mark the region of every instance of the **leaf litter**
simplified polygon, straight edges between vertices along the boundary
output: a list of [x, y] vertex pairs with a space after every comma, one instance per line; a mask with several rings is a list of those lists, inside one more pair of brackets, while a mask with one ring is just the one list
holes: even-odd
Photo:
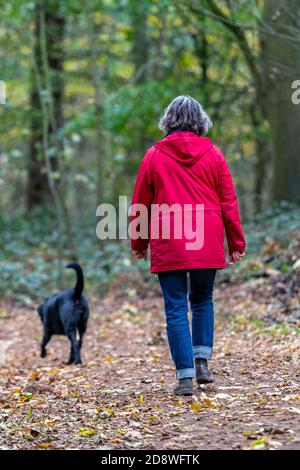
[[[299, 413], [299, 324], [284, 328], [284, 324], [274, 322], [274, 313], [267, 314], [270, 303], [269, 290], [257, 292], [258, 286], [251, 280], [228, 287], [227, 283], [220, 283], [215, 293], [216, 326], [214, 355], [210, 365], [216, 381], [212, 384], [194, 388], [194, 397], [177, 397], [172, 394], [175, 373], [167, 345], [162, 301], [157, 285], [144, 285], [140, 280], [128, 274], [127, 283], [121, 282], [119, 291], [109, 291], [105, 297], [91, 299], [92, 315], [83, 347], [83, 366], [64, 366], [69, 350], [68, 339], [61, 337], [54, 337], [49, 344], [47, 357], [43, 360], [38, 356], [41, 331], [38, 316], [31, 306], [9, 308], [10, 316], [1, 315], [1, 340], [9, 341], [5, 357], [1, 364], [0, 385], [0, 445], [2, 449], [129, 449], [299, 449], [300, 424]], [[3, 300], [0, 306], [1, 312], [8, 309]]]

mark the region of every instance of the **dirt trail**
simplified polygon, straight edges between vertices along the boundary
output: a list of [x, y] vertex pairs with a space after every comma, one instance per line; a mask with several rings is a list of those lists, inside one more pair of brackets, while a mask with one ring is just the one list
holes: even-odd
[[1, 366], [0, 379], [1, 449], [54, 449], [70, 448], [129, 449], [299, 449], [300, 422], [299, 398], [299, 344], [294, 330], [282, 328], [270, 328], [258, 321], [265, 308], [250, 296], [248, 285], [242, 287], [216, 289], [216, 344], [211, 366], [216, 383], [196, 390], [193, 398], [175, 398], [171, 392], [175, 380], [166, 340], [161, 298], [155, 288], [136, 293], [135, 288], [129, 288], [117, 296], [109, 294], [104, 298], [93, 299], [89, 327], [83, 348], [84, 366], [64, 366], [63, 361], [67, 360], [69, 349], [67, 338], [57, 337], [50, 342], [46, 360], [38, 357], [41, 326], [35, 310], [14, 308], [0, 319], [2, 347], [7, 346], [6, 360]]

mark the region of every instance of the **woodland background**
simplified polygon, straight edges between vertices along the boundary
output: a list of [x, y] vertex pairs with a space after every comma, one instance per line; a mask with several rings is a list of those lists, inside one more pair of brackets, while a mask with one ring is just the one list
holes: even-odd
[[[292, 104], [292, 83], [300, 78], [300, 0], [88, 0], [9, 0], [0, 2], [0, 79], [6, 83], [7, 100], [0, 108], [0, 449], [61, 449], [65, 448], [126, 449], [300, 449], [299, 399], [300, 265], [300, 105]], [[131, 195], [138, 167], [146, 149], [163, 136], [156, 126], [160, 116], [171, 99], [180, 94], [190, 94], [201, 102], [215, 123], [209, 135], [225, 153], [234, 178], [247, 242], [247, 255], [243, 261], [218, 273], [215, 295], [216, 339], [211, 367], [216, 383], [196, 390], [192, 399], [177, 399], [171, 394], [175, 374], [167, 346], [162, 300], [155, 275], [150, 275], [148, 263], [132, 259], [128, 241], [99, 241], [96, 236], [96, 208], [101, 202], [117, 203], [119, 195]], [[41, 327], [36, 311], [37, 304], [61, 286], [74, 283], [73, 274], [64, 272], [64, 265], [76, 256], [84, 269], [91, 313], [87, 336], [83, 344], [83, 366], [63, 366], [68, 353], [68, 339], [56, 337], [50, 343], [46, 360], [39, 357]]]
[[[147, 270], [143, 264], [134, 264], [129, 256], [128, 243], [102, 243], [95, 237], [96, 207], [102, 202], [117, 203], [119, 195], [131, 195], [138, 167], [146, 149], [162, 136], [156, 125], [165, 106], [178, 94], [190, 94], [201, 102], [213, 119], [214, 125], [210, 135], [226, 154], [234, 177], [244, 224], [275, 215], [283, 218], [281, 229], [288, 228], [290, 211], [298, 218], [300, 160], [300, 105], [291, 104], [292, 82], [300, 77], [300, 35], [299, 0], [196, 1], [142, 0], [91, 0], [83, 4], [74, 0], [11, 1], [1, 2], [0, 39], [1, 79], [6, 83], [7, 101], [0, 108], [0, 206], [1, 250], [0, 255], [1, 293], [28, 303], [62, 282], [62, 268], [65, 261], [75, 255], [84, 265], [88, 281], [98, 289], [122, 270]], [[260, 243], [260, 239], [249, 244], [249, 255]], [[246, 230], [250, 241], [255, 232]]]

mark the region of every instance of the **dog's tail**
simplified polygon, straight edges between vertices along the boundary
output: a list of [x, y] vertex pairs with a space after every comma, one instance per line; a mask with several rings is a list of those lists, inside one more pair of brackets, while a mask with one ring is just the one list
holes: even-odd
[[83, 291], [84, 287], [84, 279], [83, 272], [81, 267], [78, 263], [74, 262], [72, 262], [66, 266], [66, 268], [75, 270], [77, 276], [77, 280], [76, 284], [74, 288], [74, 298], [75, 300], [79, 300]]

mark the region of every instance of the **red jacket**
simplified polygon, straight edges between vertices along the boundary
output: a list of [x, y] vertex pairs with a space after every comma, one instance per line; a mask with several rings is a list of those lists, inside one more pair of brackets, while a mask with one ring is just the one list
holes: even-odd
[[[224, 228], [225, 228], [229, 252], [237, 251], [244, 252], [246, 244], [240, 221], [237, 198], [230, 172], [223, 154], [208, 138], [200, 137], [193, 132], [179, 131], [168, 135], [148, 150], [141, 164], [136, 183], [132, 200], [132, 204], [144, 204], [147, 208], [148, 219], [144, 223], [150, 222], [146, 238], [134, 239], [131, 232], [131, 246], [133, 250], [138, 251], [146, 250], [150, 240], [151, 262], [151, 272], [157, 272], [180, 269], [207, 268], [225, 268], [226, 264], [224, 248]], [[151, 224], [156, 216], [152, 204], [164, 204], [170, 205], [179, 204], [182, 208], [184, 204], [190, 204], [188, 213], [192, 218], [193, 227], [199, 229], [200, 225], [195, 225], [195, 218], [198, 213], [203, 235], [203, 245], [196, 249], [187, 249], [187, 244], [191, 241], [190, 236], [186, 237], [183, 229], [181, 239], [171, 230], [169, 239], [162, 238], [161, 225], [158, 232], [151, 228]], [[159, 224], [164, 218], [163, 213], [158, 213]], [[135, 215], [131, 216], [131, 224], [139, 215], [138, 211]], [[202, 208], [195, 204], [203, 204]]]

